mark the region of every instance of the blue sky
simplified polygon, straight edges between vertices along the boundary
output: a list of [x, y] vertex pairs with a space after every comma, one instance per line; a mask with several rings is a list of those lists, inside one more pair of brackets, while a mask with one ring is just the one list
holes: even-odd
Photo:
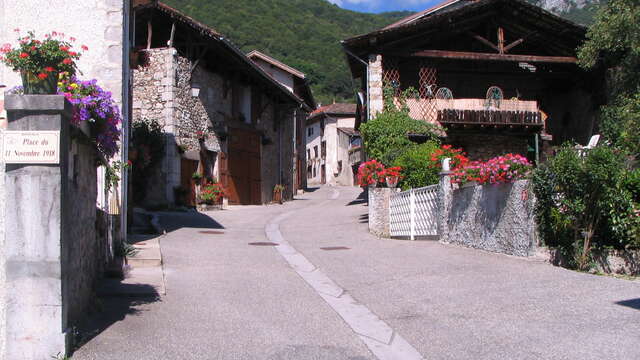
[[372, 12], [376, 13], [388, 11], [408, 10], [413, 11], [420, 11], [428, 8], [438, 3], [442, 2], [442, 0], [326, 0], [337, 5], [345, 9], [353, 10], [363, 12]]

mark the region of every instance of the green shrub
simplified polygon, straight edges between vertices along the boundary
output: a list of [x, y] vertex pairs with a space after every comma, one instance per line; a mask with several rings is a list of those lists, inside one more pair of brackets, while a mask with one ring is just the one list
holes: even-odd
[[431, 157], [439, 148], [438, 142], [430, 141], [423, 144], [413, 146], [409, 148], [396, 159], [392, 165], [401, 167], [403, 176], [398, 185], [404, 190], [422, 187], [430, 185], [437, 184], [439, 180], [439, 174], [440, 168], [432, 166]]
[[582, 269], [588, 264], [590, 251], [594, 247], [606, 247], [623, 248], [640, 246], [639, 230], [640, 220], [636, 210], [640, 208], [637, 201], [637, 170], [633, 171], [627, 167], [625, 154], [610, 147], [598, 147], [591, 150], [583, 157], [569, 146], [564, 146], [557, 155], [534, 171], [532, 178], [533, 189], [537, 199], [536, 214], [540, 235], [547, 246], [558, 247], [575, 256], [577, 266]]
[[377, 159], [387, 166], [394, 163], [395, 159], [415, 145], [407, 136], [409, 134], [420, 134], [425, 135], [432, 141], [438, 141], [438, 137], [442, 130], [441, 128], [423, 121], [414, 119], [409, 116], [409, 111], [404, 102], [404, 95], [399, 98], [401, 104], [400, 108], [393, 103], [393, 89], [385, 87], [385, 102], [384, 111], [380, 113], [374, 118], [360, 126], [364, 147], [369, 158]]

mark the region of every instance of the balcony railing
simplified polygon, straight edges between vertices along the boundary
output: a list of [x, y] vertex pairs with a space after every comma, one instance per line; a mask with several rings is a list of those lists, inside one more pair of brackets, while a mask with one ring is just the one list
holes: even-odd
[[459, 124], [466, 125], [521, 126], [545, 126], [536, 101], [516, 100], [507, 100], [493, 101], [489, 105], [485, 99], [407, 99], [406, 104], [409, 109], [409, 114], [412, 118], [434, 123], [438, 122], [443, 125]]

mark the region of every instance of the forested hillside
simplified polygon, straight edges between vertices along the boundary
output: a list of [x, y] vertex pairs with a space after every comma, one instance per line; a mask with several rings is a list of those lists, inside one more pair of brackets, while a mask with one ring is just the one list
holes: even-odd
[[306, 73], [311, 82], [315, 97], [320, 102], [325, 103], [344, 100], [353, 101], [352, 85], [339, 40], [380, 28], [410, 14], [401, 12], [378, 14], [365, 14], [342, 9], [323, 0], [163, 0], [169, 5], [174, 7], [217, 30], [228, 37], [245, 52], [257, 49], [282, 61]]

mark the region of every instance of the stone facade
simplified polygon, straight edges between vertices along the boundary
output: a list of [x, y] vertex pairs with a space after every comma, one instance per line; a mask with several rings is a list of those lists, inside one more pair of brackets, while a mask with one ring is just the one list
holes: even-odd
[[[451, 195], [451, 204], [449, 208], [439, 214], [443, 222], [442, 231], [439, 235], [442, 242], [472, 247], [485, 250], [519, 256], [528, 256], [533, 254], [537, 245], [536, 229], [534, 211], [535, 201], [528, 188], [528, 181], [521, 180], [511, 184], [470, 186], [454, 190]], [[449, 176], [445, 176], [443, 181], [447, 181]]]
[[[149, 183], [149, 189], [145, 205], [173, 204], [173, 188], [181, 185], [180, 163], [182, 155], [178, 151], [178, 146], [188, 153], [195, 154], [202, 161], [202, 154], [205, 150], [209, 157], [201, 166], [211, 167], [211, 174], [216, 177], [220, 174], [217, 159], [218, 152], [227, 152], [226, 135], [230, 127], [253, 128], [261, 134], [263, 141], [261, 148], [261, 191], [262, 204], [271, 201], [274, 186], [280, 183], [290, 190], [294, 188], [294, 166], [293, 130], [294, 126], [293, 109], [278, 108], [263, 91], [260, 95], [263, 106], [262, 112], [253, 125], [246, 122], [252, 114], [243, 114], [243, 120], [232, 114], [233, 91], [239, 88], [250, 89], [245, 86], [234, 87], [231, 81], [201, 65], [194, 67], [192, 61], [180, 55], [172, 48], [156, 48], [141, 52], [141, 65], [133, 71], [134, 80], [133, 101], [133, 121], [157, 119], [168, 135], [163, 162], [157, 174]], [[205, 142], [201, 143], [198, 139], [198, 132], [204, 133]], [[287, 191], [284, 199], [291, 199], [294, 191]], [[251, 93], [241, 95], [251, 97]]]

